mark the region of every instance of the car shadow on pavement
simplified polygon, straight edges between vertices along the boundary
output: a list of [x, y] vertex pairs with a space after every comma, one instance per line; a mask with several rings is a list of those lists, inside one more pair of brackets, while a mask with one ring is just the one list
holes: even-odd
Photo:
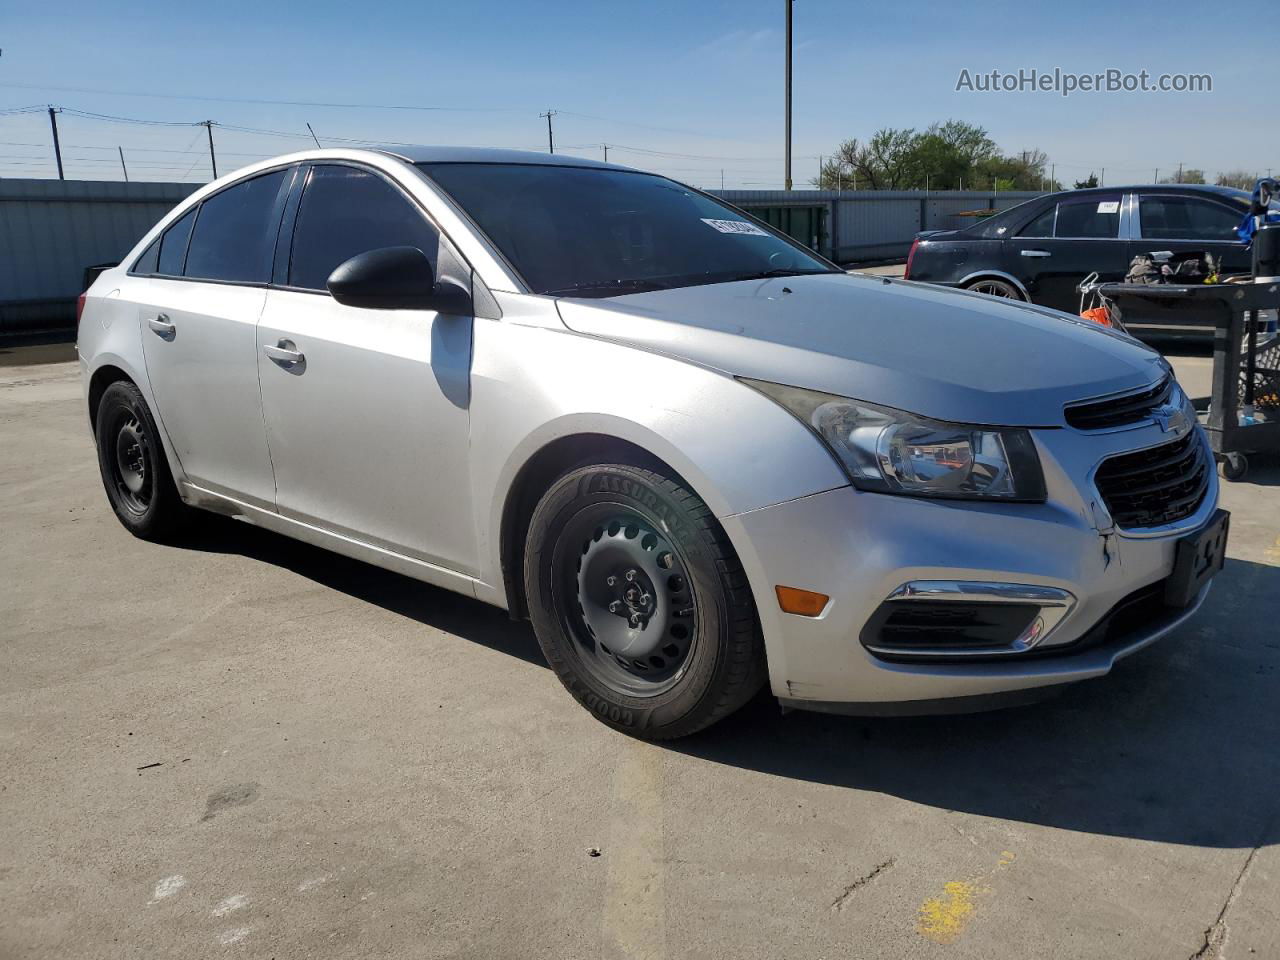
[[467, 640], [500, 651], [540, 667], [547, 666], [529, 624], [512, 621], [504, 611], [474, 599], [228, 518], [211, 514], [200, 518], [190, 536], [180, 546], [207, 552], [237, 554], [289, 570], [326, 587]]
[[[1231, 559], [1196, 617], [1169, 637], [1119, 663], [1109, 676], [1070, 687], [1062, 695], [1038, 704], [982, 714], [904, 718], [842, 717], [796, 711], [783, 717], [766, 689], [744, 709], [701, 734], [662, 746], [712, 762], [788, 778], [881, 793], [943, 809], [1103, 835], [1222, 848], [1251, 848], [1280, 840], [1280, 566]], [[185, 544], [190, 549], [238, 554], [285, 568], [334, 590], [541, 667], [547, 666], [530, 627], [483, 603], [226, 518], [209, 517]]]
[[776, 702], [763, 695], [737, 715], [696, 737], [672, 744], [672, 748], [711, 761], [780, 776], [891, 795], [933, 807], [1096, 834], [1211, 847], [1248, 848], [1280, 841], [1280, 628], [1280, 567], [1230, 559], [1200, 613], [1171, 636], [1119, 663], [1109, 676], [1070, 687], [1062, 695], [1035, 705], [975, 715], [868, 719], [797, 712], [779, 718]]

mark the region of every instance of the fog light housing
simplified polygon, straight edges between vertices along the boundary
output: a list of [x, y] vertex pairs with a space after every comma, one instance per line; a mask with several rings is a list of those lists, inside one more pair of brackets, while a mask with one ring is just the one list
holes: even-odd
[[1019, 655], [1039, 647], [1071, 610], [1076, 598], [1066, 590], [1031, 585], [957, 581], [913, 581], [898, 588], [878, 607], [862, 630], [860, 639], [865, 648], [882, 659], [907, 660]]

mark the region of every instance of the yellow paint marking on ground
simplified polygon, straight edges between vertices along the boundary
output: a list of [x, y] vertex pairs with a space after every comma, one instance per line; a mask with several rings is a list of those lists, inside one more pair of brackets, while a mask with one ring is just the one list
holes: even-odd
[[953, 881], [945, 883], [943, 897], [925, 900], [919, 910], [918, 932], [927, 939], [942, 944], [949, 944], [955, 941], [963, 931], [969, 917], [974, 911], [974, 898], [978, 891], [973, 882]]
[[[923, 937], [939, 944], [954, 943], [964, 930], [975, 909], [977, 896], [990, 892], [990, 888], [984, 885], [982, 877], [966, 881], [952, 881], [944, 884], [942, 897], [928, 898], [920, 905], [916, 931]], [[1004, 850], [988, 878], [998, 870], [1014, 863], [1016, 855], [1013, 851]]]

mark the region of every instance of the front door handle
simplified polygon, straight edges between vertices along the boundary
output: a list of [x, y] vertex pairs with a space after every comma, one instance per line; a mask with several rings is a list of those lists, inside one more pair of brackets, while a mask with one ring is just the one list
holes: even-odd
[[267, 357], [275, 362], [284, 366], [291, 366], [302, 363], [306, 360], [303, 353], [296, 349], [296, 345], [292, 341], [285, 339], [280, 339], [276, 345], [264, 345], [263, 350]]
[[1039, 249], [1024, 249], [1020, 251], [1020, 255], [1024, 257], [1037, 258], [1046, 258], [1052, 255], [1050, 251]]
[[172, 339], [176, 333], [176, 325], [170, 322], [166, 314], [160, 314], [155, 317], [147, 320], [148, 325], [152, 331], [162, 338], [168, 340]]

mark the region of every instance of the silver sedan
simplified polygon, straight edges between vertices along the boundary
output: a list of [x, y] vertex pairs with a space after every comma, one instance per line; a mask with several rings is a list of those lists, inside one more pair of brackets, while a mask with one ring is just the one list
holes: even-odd
[[1100, 675], [1192, 614], [1221, 564], [1227, 525], [1205, 436], [1165, 362], [1139, 342], [1059, 313], [961, 292], [846, 273], [741, 211], [664, 177], [580, 159], [496, 150], [313, 150], [249, 166], [202, 188], [150, 230], [121, 265], [102, 274], [83, 299], [77, 349], [107, 497], [124, 526], [145, 539], [179, 538], [195, 508], [219, 512], [479, 599], [531, 619], [546, 658], [570, 692], [602, 721], [648, 739], [688, 735], [731, 713], [766, 684], [785, 707], [858, 713], [972, 709], [1028, 699], [1064, 683]]

